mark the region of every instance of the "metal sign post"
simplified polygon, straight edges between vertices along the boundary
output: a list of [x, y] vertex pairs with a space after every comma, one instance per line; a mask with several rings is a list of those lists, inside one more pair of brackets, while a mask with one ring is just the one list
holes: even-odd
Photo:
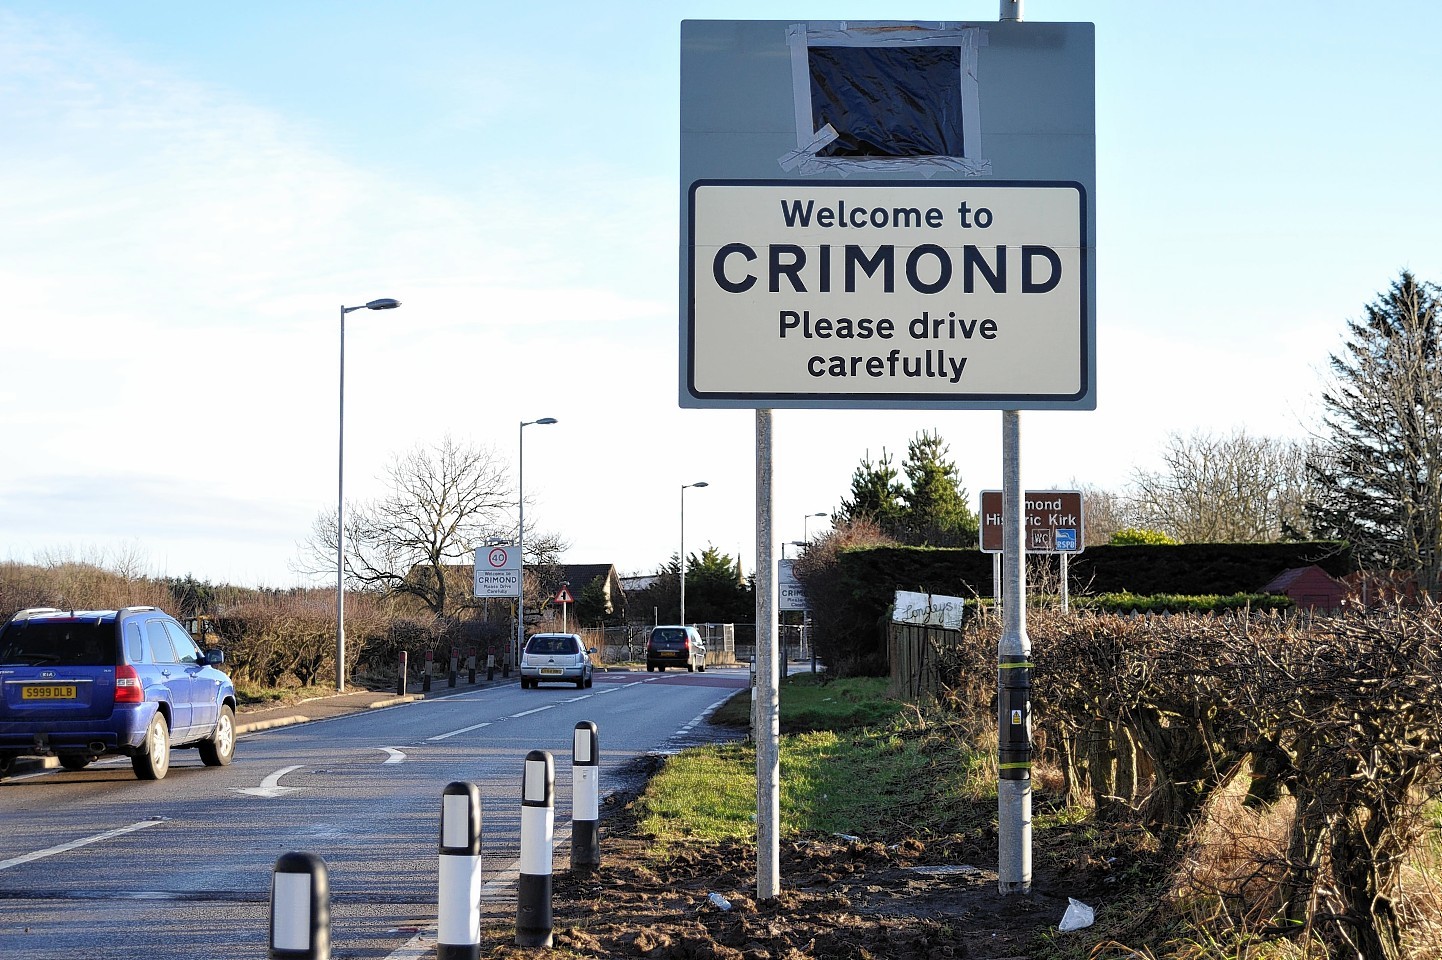
[[757, 899], [774, 901], [780, 894], [779, 805], [780, 781], [779, 756], [779, 666], [777, 657], [778, 603], [775, 548], [771, 523], [773, 500], [772, 477], [772, 410], [758, 409], [755, 416], [756, 444], [756, 522], [757, 564], [756, 589], [757, 611], [757, 649], [753, 712], [753, 740], [756, 746], [757, 792]]
[[1023, 500], [1020, 481], [1020, 412], [1004, 411], [1002, 417], [1004, 544], [1002, 555], [1005, 603], [998, 655], [999, 772], [998, 789], [998, 881], [1000, 893], [1029, 893], [1031, 885], [1031, 775], [1030, 641], [1026, 631], [1025, 552], [1023, 546]]

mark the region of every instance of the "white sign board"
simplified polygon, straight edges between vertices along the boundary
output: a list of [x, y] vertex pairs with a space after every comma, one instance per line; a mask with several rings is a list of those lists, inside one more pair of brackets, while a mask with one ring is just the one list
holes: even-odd
[[896, 590], [892, 618], [894, 622], [939, 626], [960, 630], [965, 601], [961, 598], [910, 591]]
[[476, 549], [474, 573], [474, 596], [481, 598], [519, 598], [521, 581], [521, 549], [514, 545], [496, 545]]
[[701, 181], [691, 185], [689, 264], [689, 388], [698, 399], [769, 401], [823, 396], [838, 400], [927, 402], [1077, 401], [1088, 391], [1086, 195], [1078, 183]]
[[794, 575], [793, 567], [794, 561], [783, 559], [778, 563], [778, 611], [806, 611], [810, 609], [802, 584]]

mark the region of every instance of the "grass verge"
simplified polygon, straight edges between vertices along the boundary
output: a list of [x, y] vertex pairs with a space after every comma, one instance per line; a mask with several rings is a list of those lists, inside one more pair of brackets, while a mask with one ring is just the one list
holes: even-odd
[[[885, 695], [886, 680], [862, 678], [828, 682], [807, 673], [787, 678], [780, 687], [781, 824], [788, 835], [817, 831], [883, 839], [903, 832], [912, 836], [948, 833], [968, 826], [957, 822], [957, 805], [938, 798], [964, 796], [995, 799], [995, 787], [988, 777], [991, 760], [976, 753], [953, 727]], [[755, 840], [756, 755], [752, 744], [725, 744], [691, 750], [671, 759], [651, 783], [642, 802], [642, 828], [662, 847], [685, 840]], [[717, 711], [717, 722], [746, 724], [750, 695], [741, 694]]]

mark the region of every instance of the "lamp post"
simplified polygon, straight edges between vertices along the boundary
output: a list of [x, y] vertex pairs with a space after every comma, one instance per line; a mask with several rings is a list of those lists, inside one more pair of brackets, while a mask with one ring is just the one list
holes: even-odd
[[686, 625], [685, 610], [685, 589], [686, 561], [684, 523], [685, 490], [691, 487], [703, 488], [709, 485], [706, 481], [699, 481], [694, 483], [681, 486], [680, 503], [680, 580], [679, 621], [682, 626]]
[[344, 582], [344, 514], [343, 484], [344, 476], [344, 446], [345, 320], [346, 314], [360, 309], [385, 310], [397, 308], [401, 305], [396, 299], [384, 298], [371, 301], [359, 306], [340, 306], [339, 414], [338, 447], [337, 543], [336, 553], [337, 575], [336, 603], [337, 611], [336, 654], [336, 687], [338, 692], [345, 692]]
[[826, 517], [827, 515], [824, 511], [805, 515], [803, 523], [803, 540], [809, 542], [809, 534], [808, 527], [810, 519], [815, 518]]
[[532, 421], [521, 421], [518, 433], [518, 529], [517, 548], [520, 559], [520, 570], [517, 611], [517, 634], [516, 645], [512, 659], [512, 664], [519, 664], [521, 650], [524, 645], [524, 507], [523, 474], [524, 428], [530, 425], [551, 425], [558, 422], [556, 418], [545, 417]]

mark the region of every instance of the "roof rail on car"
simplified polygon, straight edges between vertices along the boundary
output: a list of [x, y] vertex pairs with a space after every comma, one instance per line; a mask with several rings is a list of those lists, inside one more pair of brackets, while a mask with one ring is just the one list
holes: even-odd
[[52, 607], [34, 607], [20, 610], [13, 614], [11, 620], [27, 619], [32, 616], [44, 614], [50, 614], [63, 613], [60, 609]]

